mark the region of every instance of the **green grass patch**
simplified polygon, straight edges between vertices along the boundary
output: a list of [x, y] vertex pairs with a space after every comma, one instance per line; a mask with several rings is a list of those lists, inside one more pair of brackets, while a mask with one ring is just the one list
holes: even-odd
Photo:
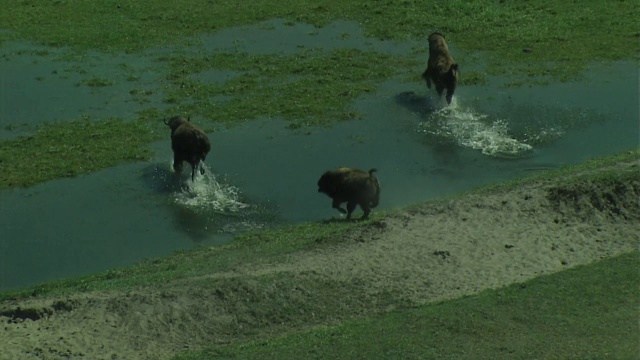
[[52, 122], [39, 127], [30, 135], [21, 136], [15, 139], [0, 142], [0, 166], [3, 170], [0, 176], [0, 190], [12, 187], [30, 186], [53, 179], [78, 176], [104, 169], [126, 162], [146, 160], [152, 155], [147, 145], [155, 137], [152, 131], [144, 121], [125, 121], [118, 119], [111, 119], [96, 121], [83, 119], [69, 122]]
[[[377, 91], [377, 84], [399, 72], [403, 72], [417, 64], [400, 57], [353, 49], [340, 49], [328, 52], [320, 50], [307, 50], [291, 55], [252, 55], [244, 53], [219, 53], [210, 56], [196, 57], [175, 57], [170, 59], [172, 70], [168, 78], [174, 85], [169, 88], [165, 102], [180, 104], [173, 110], [181, 113], [198, 114], [214, 122], [235, 122], [263, 117], [280, 118], [291, 121], [290, 127], [296, 128], [305, 125], [315, 125], [357, 118], [361, 115], [349, 109], [355, 99], [365, 93]], [[236, 75], [223, 82], [201, 80], [203, 72], [222, 71]]]
[[113, 83], [110, 79], [96, 77], [92, 77], [92, 78], [81, 81], [78, 85], [84, 85], [90, 87], [102, 87], [109, 86], [113, 85]]
[[363, 320], [347, 321], [337, 326], [323, 327], [278, 338], [265, 339], [178, 355], [174, 360], [235, 359], [460, 359], [551, 359], [634, 359], [640, 349], [640, 333], [637, 323], [640, 300], [640, 274], [637, 270], [640, 263], [639, 253], [635, 252], [593, 264], [572, 269], [496, 290], [488, 290], [477, 295], [390, 313]]

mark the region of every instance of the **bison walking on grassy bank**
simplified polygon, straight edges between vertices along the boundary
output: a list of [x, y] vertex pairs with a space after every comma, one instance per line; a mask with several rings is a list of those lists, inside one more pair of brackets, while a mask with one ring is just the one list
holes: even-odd
[[429, 46], [429, 56], [427, 69], [423, 72], [422, 76], [426, 81], [428, 88], [431, 88], [431, 82], [435, 83], [435, 89], [440, 97], [444, 90], [447, 89], [446, 100], [450, 105], [456, 88], [458, 79], [458, 65], [451, 55], [443, 35], [434, 31], [428, 38]]
[[[343, 213], [347, 213], [347, 219], [351, 219], [351, 215], [358, 204], [363, 209], [364, 213], [361, 219], [365, 219], [369, 216], [371, 209], [376, 207], [379, 203], [380, 187], [378, 180], [373, 174], [377, 169], [372, 169], [367, 172], [361, 170], [343, 167], [334, 170], [325, 172], [318, 181], [318, 192], [326, 194], [333, 199], [332, 207]], [[347, 210], [343, 209], [340, 204], [347, 202]]]
[[198, 167], [202, 175], [205, 171], [202, 165], [210, 149], [210, 142], [207, 136], [202, 130], [191, 123], [189, 118], [185, 119], [184, 117], [177, 116], [163, 122], [171, 128], [171, 144], [174, 155], [173, 167], [175, 172], [179, 174], [182, 170], [182, 162], [185, 161], [191, 165], [192, 169], [191, 175], [192, 181], [195, 181], [195, 174]]

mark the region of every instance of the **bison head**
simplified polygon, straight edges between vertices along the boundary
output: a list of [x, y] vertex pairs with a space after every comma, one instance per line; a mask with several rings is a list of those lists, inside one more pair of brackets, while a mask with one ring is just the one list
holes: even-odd
[[333, 189], [331, 175], [328, 171], [327, 173], [323, 174], [321, 178], [319, 180], [317, 184], [318, 186], [318, 192], [320, 193], [324, 193], [330, 196], [333, 193]]
[[164, 122], [167, 126], [169, 126], [173, 133], [180, 125], [190, 122], [190, 117], [185, 119], [185, 118], [180, 116], [176, 116], [168, 120], [165, 119]]

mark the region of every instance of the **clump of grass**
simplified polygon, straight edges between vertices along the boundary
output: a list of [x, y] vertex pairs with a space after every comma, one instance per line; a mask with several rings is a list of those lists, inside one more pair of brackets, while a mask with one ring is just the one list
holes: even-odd
[[83, 80], [77, 85], [83, 85], [91, 87], [104, 87], [113, 85], [113, 83], [110, 79], [95, 77], [91, 77], [93, 78]]
[[37, 128], [34, 133], [9, 140], [0, 142], [0, 165], [3, 170], [0, 176], [0, 189], [18, 186], [29, 186], [53, 179], [78, 176], [117, 165], [123, 162], [146, 160], [152, 154], [146, 145], [155, 137], [149, 127], [142, 121], [124, 121], [120, 119], [112, 119], [97, 121], [83, 119], [74, 121], [48, 123]]

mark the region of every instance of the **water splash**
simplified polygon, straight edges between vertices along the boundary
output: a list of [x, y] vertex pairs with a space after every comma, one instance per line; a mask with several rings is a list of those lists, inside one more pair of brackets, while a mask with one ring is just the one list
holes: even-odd
[[478, 113], [473, 110], [460, 106], [454, 97], [451, 105], [435, 111], [430, 115], [428, 120], [421, 124], [419, 131], [441, 138], [453, 140], [461, 146], [479, 150], [484, 154], [489, 156], [507, 158], [518, 158], [529, 155], [534, 150], [532, 146], [520, 141], [509, 135], [507, 120], [498, 119], [491, 121], [487, 115]]
[[[202, 175], [197, 172], [195, 181], [191, 180], [190, 172], [177, 177], [173, 170], [168, 171], [166, 178], [173, 184], [167, 188], [176, 225], [196, 242], [209, 239], [212, 234], [219, 233], [233, 234], [238, 232], [251, 231], [267, 228], [271, 224], [277, 221], [275, 212], [266, 206], [251, 203], [242, 198], [241, 189], [229, 184], [218, 176], [207, 166], [203, 165], [206, 172]], [[167, 168], [172, 169], [171, 163]]]
[[176, 204], [195, 209], [209, 210], [218, 213], [224, 214], [237, 213], [252, 206], [245, 203], [240, 200], [240, 192], [237, 187], [219, 182], [215, 174], [204, 164], [205, 175], [197, 174], [194, 183], [189, 179], [178, 192], [174, 193], [174, 200]]

